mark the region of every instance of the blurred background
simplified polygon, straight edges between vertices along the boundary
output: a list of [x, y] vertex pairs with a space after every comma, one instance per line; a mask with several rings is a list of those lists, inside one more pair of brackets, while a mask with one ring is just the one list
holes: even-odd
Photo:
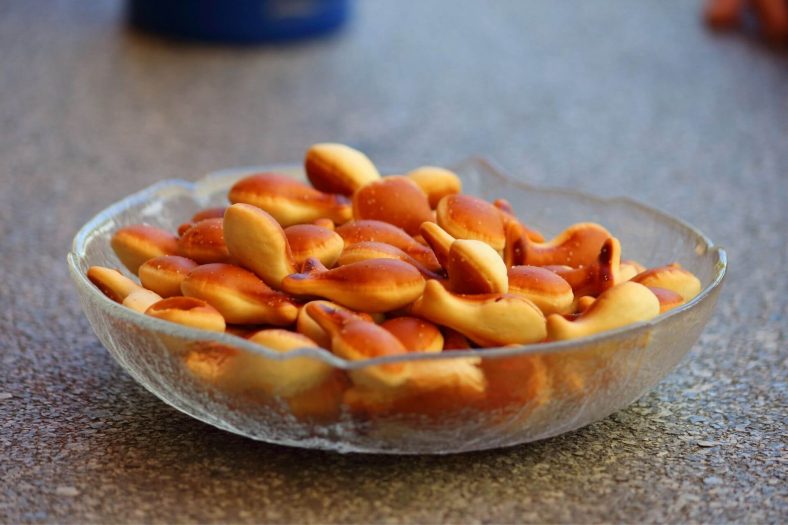
[[[700, 1], [350, 0], [317, 28], [326, 31], [311, 38], [244, 45], [183, 41], [128, 27], [126, 4], [120, 0], [3, 0], [0, 5], [0, 289], [2, 298], [0, 386], [3, 432], [1, 436], [0, 521], [147, 520], [178, 516], [187, 500], [190, 520], [243, 521], [242, 504], [273, 520], [328, 521], [364, 516], [430, 521], [531, 516], [532, 521], [779, 521], [786, 508], [776, 485], [785, 402], [786, 235], [788, 191], [788, 53], [748, 31], [717, 33], [704, 26]], [[396, 170], [427, 164], [450, 165], [470, 155], [485, 155], [520, 179], [537, 184], [572, 187], [602, 195], [629, 195], [688, 220], [728, 249], [732, 269], [717, 311], [689, 362], [633, 408], [569, 437], [504, 452], [435, 460], [357, 460], [270, 447], [215, 431], [168, 408], [133, 382], [107, 355], [82, 316], [66, 271], [65, 256], [76, 229], [108, 204], [164, 178], [198, 179], [208, 172], [230, 166], [300, 162], [307, 147], [317, 141], [345, 142], [362, 150], [379, 165]], [[279, 1], [280, 16], [295, 16], [309, 8], [310, 1]], [[432, 489], [437, 486], [464, 494], [464, 504]], [[349, 489], [359, 475], [366, 488], [357, 498]], [[731, 445], [696, 449], [697, 438]], [[363, 514], [340, 513], [349, 497]], [[403, 489], [390, 494], [379, 481], [384, 477]], [[173, 484], [155, 484], [166, 471]], [[609, 445], [625, 435], [632, 445]]]
[[353, 144], [384, 166], [408, 168], [424, 163], [448, 164], [473, 153], [490, 156], [506, 168], [534, 182], [578, 186], [601, 193], [651, 194], [661, 185], [667, 191], [658, 204], [679, 211], [684, 203], [672, 201], [668, 190], [678, 184], [701, 193], [720, 171], [745, 172], [759, 169], [748, 162], [786, 165], [786, 148], [774, 149], [775, 137], [786, 137], [786, 57], [739, 35], [714, 36], [702, 28], [699, 3], [680, 0], [636, 5], [624, 0], [589, 6], [587, 2], [478, 1], [348, 2], [348, 24], [327, 37], [257, 46], [240, 46], [181, 43], [131, 30], [126, 23], [124, 3], [118, 0], [52, 2], [33, 0], [0, 5], [0, 46], [2, 75], [3, 152], [14, 151], [15, 164], [4, 171], [21, 177], [57, 161], [58, 180], [73, 180], [71, 171], [90, 170], [96, 182], [112, 180], [110, 200], [164, 177], [196, 178], [216, 168], [248, 164], [299, 161], [310, 143], [328, 140]]

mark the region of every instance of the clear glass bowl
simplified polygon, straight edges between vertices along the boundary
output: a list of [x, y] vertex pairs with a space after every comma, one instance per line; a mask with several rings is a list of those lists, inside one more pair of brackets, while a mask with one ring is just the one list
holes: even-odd
[[[276, 166], [224, 170], [195, 183], [179, 180], [164, 180], [109, 207], [86, 224], [76, 235], [67, 261], [85, 313], [97, 336], [117, 361], [141, 384], [168, 404], [208, 424], [258, 440], [287, 445], [350, 452], [411, 454], [444, 454], [509, 446], [554, 436], [600, 420], [635, 401], [673, 369], [697, 339], [712, 312], [726, 271], [726, 253], [694, 228], [677, 219], [626, 198], [603, 199], [568, 190], [537, 188], [509, 178], [484, 159], [470, 159], [454, 167], [464, 182], [464, 192], [488, 199], [507, 197], [521, 218], [550, 237], [576, 221], [600, 222], [621, 240], [624, 256], [650, 267], [676, 261], [699, 277], [703, 285], [701, 293], [690, 302], [650, 321], [578, 340], [515, 347], [410, 355], [350, 362], [322, 350], [304, 348], [283, 355], [233, 335], [208, 333], [144, 316], [108, 299], [85, 277], [91, 264], [122, 268], [110, 246], [110, 235], [121, 226], [144, 222], [173, 231], [198, 209], [226, 204], [226, 192], [235, 180], [255, 171], [276, 171], [303, 178], [301, 167]], [[434, 377], [437, 371], [455, 371], [438, 380], [423, 381], [367, 398], [353, 391], [349, 377], [374, 370], [377, 365], [401, 360], [420, 377]], [[274, 391], [254, 379], [278, 374], [283, 366], [292, 371], [322, 369], [325, 381], [302, 392]]]

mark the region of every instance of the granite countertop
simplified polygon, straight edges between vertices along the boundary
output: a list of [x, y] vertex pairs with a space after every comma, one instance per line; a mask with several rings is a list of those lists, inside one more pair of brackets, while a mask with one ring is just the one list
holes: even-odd
[[[216, 48], [170, 43], [124, 30], [120, 2], [17, 0], [0, 8], [0, 522], [491, 522], [622, 521], [785, 522], [788, 517], [786, 470], [786, 370], [788, 147], [788, 55], [769, 50], [741, 36], [712, 36], [699, 24], [696, 1], [600, 2], [364, 1], [346, 32], [324, 40], [261, 48]], [[485, 154], [526, 181], [576, 187], [602, 195], [629, 195], [683, 217], [729, 250], [730, 272], [713, 319], [681, 367], [633, 406], [589, 427], [550, 440], [509, 449], [445, 457], [389, 457], [329, 454], [257, 443], [204, 425], [164, 405], [122, 371], [92, 334], [67, 275], [65, 256], [76, 229], [107, 204], [165, 177], [193, 178], [225, 166], [297, 161], [310, 143], [325, 140], [351, 143], [383, 165], [447, 164], [471, 153]]]

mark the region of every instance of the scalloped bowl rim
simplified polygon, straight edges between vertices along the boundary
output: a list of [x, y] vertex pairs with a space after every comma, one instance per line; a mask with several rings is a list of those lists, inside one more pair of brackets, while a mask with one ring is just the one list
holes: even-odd
[[514, 346], [452, 351], [447, 353], [413, 353], [352, 361], [346, 360], [321, 348], [301, 348], [281, 353], [232, 334], [209, 332], [169, 322], [139, 313], [109, 299], [93, 285], [79, 267], [78, 261], [83, 257], [88, 240], [100, 224], [132, 206], [149, 200], [165, 188], [178, 187], [188, 190], [192, 196], [198, 196], [203, 186], [216, 179], [261, 171], [293, 170], [300, 166], [289, 164], [268, 165], [230, 168], [215, 171], [194, 182], [181, 179], [166, 179], [153, 184], [116, 202], [99, 212], [79, 229], [72, 242], [72, 248], [67, 257], [71, 277], [90, 290], [95, 298], [116, 317], [147, 329], [188, 340], [211, 341], [224, 343], [266, 358], [281, 361], [302, 357], [317, 358], [339, 369], [350, 370], [396, 362], [454, 359], [472, 357], [501, 357], [553, 353], [579, 349], [588, 345], [623, 337], [654, 327], [675, 316], [680, 316], [691, 310], [723, 283], [727, 268], [727, 255], [724, 248], [716, 246], [707, 236], [690, 224], [668, 213], [625, 196], [603, 197], [567, 188], [532, 185], [509, 176], [488, 159], [472, 156], [465, 161], [481, 164], [492, 174], [510, 184], [533, 191], [564, 194], [603, 203], [621, 203], [655, 215], [686, 230], [697, 238], [705, 253], [717, 253], [716, 276], [693, 300], [651, 319], [578, 339]]

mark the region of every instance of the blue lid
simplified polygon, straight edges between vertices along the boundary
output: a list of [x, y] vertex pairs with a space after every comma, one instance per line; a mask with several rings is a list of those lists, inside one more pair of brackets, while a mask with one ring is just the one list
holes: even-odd
[[261, 42], [293, 40], [331, 32], [342, 26], [349, 14], [349, 0], [128, 0], [128, 19], [131, 25], [142, 30], [176, 38], [205, 41], [248, 44]]

